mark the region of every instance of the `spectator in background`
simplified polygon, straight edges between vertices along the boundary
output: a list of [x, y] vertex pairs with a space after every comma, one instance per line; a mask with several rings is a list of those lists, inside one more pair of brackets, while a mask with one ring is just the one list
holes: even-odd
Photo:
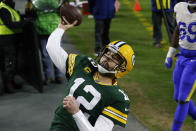
[[14, 9], [15, 7], [15, 2], [12, 0], [2, 0], [0, 3], [0, 69], [2, 72], [2, 77], [4, 85], [5, 91], [8, 93], [14, 93], [16, 88], [18, 87], [14, 81], [14, 77], [16, 73], [16, 51], [17, 47], [21, 41], [22, 30], [24, 26], [25, 26], [30, 22], [22, 20], [21, 19], [20, 14]]
[[[153, 31], [154, 46], [157, 48], [161, 48], [161, 44], [160, 43], [162, 40], [162, 33], [161, 28], [162, 22], [162, 18], [164, 18], [164, 16], [162, 16], [165, 14], [166, 20], [165, 18], [165, 22], [167, 22], [168, 27], [167, 27], [169, 32], [167, 33], [170, 33], [169, 37], [171, 37], [173, 33], [174, 27], [173, 14], [173, 10], [175, 3], [176, 5], [176, 0], [151, 0], [152, 15]], [[162, 11], [161, 6], [161, 5], [162, 4], [163, 8], [163, 9]], [[163, 14], [163, 11], [166, 12]], [[170, 38], [169, 38], [170, 40], [172, 39]], [[163, 3], [161, 3], [160, 2], [161, 2]]]
[[[33, 1], [33, 13], [31, 14], [35, 14], [35, 16], [36, 30], [38, 34], [39, 40], [41, 46], [42, 60], [44, 73], [45, 77], [44, 84], [47, 85], [51, 83], [52, 81], [52, 65], [54, 69], [55, 81], [56, 83], [61, 84], [62, 82], [62, 73], [57, 69], [55, 65], [51, 63], [50, 58], [47, 51], [46, 52], [46, 47], [47, 41], [49, 36], [52, 32], [58, 25], [60, 17], [59, 16], [59, 8], [60, 2], [57, 0], [37, 0]], [[27, 7], [32, 7], [27, 4], [25, 4], [29, 6], [25, 6]], [[32, 1], [28, 0], [27, 1], [27, 3]], [[28, 8], [27, 10], [26, 8], [25, 10], [29, 12]]]
[[95, 0], [88, 0], [89, 6], [90, 11], [94, 17], [95, 23], [95, 47], [94, 52], [95, 50], [95, 56], [98, 56], [99, 53], [103, 47], [110, 43], [109, 35], [109, 31], [112, 18], [114, 18], [115, 14], [115, 0]]
[[28, 17], [34, 17], [33, 14], [34, 16], [33, 12], [34, 14], [33, 9], [33, 5], [31, 0], [26, 0], [25, 5], [25, 15]]

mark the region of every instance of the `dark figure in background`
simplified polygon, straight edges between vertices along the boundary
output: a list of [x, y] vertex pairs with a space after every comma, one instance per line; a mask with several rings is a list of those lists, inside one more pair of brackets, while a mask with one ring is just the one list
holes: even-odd
[[25, 13], [26, 17], [34, 18], [35, 16], [35, 15], [33, 11], [33, 5], [31, 0], [26, 0], [25, 5]]
[[109, 31], [112, 18], [114, 18], [115, 14], [115, 0], [95, 0], [88, 0], [90, 11], [94, 17], [95, 23], [95, 47], [94, 52], [95, 50], [95, 56], [96, 56], [100, 53], [101, 49], [109, 43], [110, 43], [109, 35]]
[[30, 22], [22, 20], [18, 12], [14, 9], [15, 5], [15, 2], [12, 0], [2, 0], [0, 3], [0, 69], [2, 72], [2, 77], [5, 90], [8, 93], [14, 93], [15, 91], [16, 85], [14, 82], [14, 77], [16, 73], [16, 51], [17, 47], [21, 40], [22, 31], [23, 27], [27, 25]]
[[[163, 9], [165, 13], [166, 21], [168, 25], [170, 36], [172, 36], [173, 32], [175, 25], [174, 27], [173, 14], [173, 10], [175, 3], [176, 5], [177, 0], [151, 0], [152, 15], [153, 31], [154, 46], [157, 48], [161, 48], [161, 44], [160, 43], [162, 40], [162, 33], [161, 28], [162, 22], [162, 18], [164, 18], [163, 13], [163, 11], [161, 9], [161, 3], [159, 2], [163, 1], [162, 2]], [[170, 40], [172, 39], [170, 38], [169, 38]]]
[[25, 9], [26, 13], [27, 16], [29, 14], [34, 16], [36, 27], [36, 31], [38, 35], [41, 50], [42, 58], [43, 68], [45, 79], [44, 84], [47, 85], [51, 83], [52, 81], [52, 66], [54, 70], [55, 83], [61, 84], [62, 82], [62, 73], [57, 69], [55, 65], [51, 63], [50, 58], [47, 51], [46, 52], [46, 47], [47, 41], [49, 36], [52, 32], [57, 26], [59, 22], [60, 17], [59, 14], [59, 7], [60, 3], [59, 0], [36, 0], [33, 2], [33, 6], [31, 0], [27, 0]]

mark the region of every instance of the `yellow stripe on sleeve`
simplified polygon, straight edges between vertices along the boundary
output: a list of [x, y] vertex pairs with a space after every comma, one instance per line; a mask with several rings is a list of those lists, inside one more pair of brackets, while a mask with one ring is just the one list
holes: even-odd
[[73, 72], [73, 70], [75, 63], [75, 59], [77, 55], [78, 54], [70, 54], [69, 57], [68, 70], [69, 75], [71, 76]]
[[117, 113], [117, 114], [126, 118], [127, 118], [127, 114], [123, 113], [116, 109], [110, 106], [109, 106], [105, 108], [109, 110], [110, 110], [115, 113]]
[[72, 54], [70, 54], [69, 57], [68, 65], [68, 69], [67, 70], [69, 74], [71, 64], [71, 60]]
[[196, 87], [196, 79], [191, 90], [186, 100], [184, 101], [189, 102], [190, 100], [190, 99], [192, 96]]
[[122, 119], [111, 113], [104, 110], [103, 109], [102, 113], [115, 119], [116, 120], [117, 120], [122, 123], [125, 124], [126, 124], [126, 120]]

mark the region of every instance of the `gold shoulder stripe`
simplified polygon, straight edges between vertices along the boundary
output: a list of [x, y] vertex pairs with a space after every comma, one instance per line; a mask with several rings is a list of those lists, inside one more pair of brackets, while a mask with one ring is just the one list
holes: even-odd
[[85, 67], [84, 70], [86, 73], [90, 73], [91, 72], [91, 68], [89, 67]]
[[124, 124], [126, 124], [126, 120], [123, 119], [118, 117], [115, 115], [111, 113], [104, 110], [103, 109], [102, 113], [113, 118], [114, 119]]
[[107, 109], [113, 111], [111, 112], [117, 113], [117, 114], [126, 118], [127, 118], [127, 114], [123, 113], [116, 109], [110, 106], [107, 107], [103, 109]]
[[75, 63], [75, 59], [77, 55], [78, 54], [70, 54], [69, 57], [68, 70], [69, 75], [71, 76], [73, 72], [73, 70]]

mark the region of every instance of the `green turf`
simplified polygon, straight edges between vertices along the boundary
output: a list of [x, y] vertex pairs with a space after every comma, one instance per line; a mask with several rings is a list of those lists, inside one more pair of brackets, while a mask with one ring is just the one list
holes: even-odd
[[[136, 59], [135, 65], [131, 73], [130, 73], [122, 79], [119, 80], [119, 86], [125, 90], [129, 96], [131, 100], [131, 112], [136, 118], [153, 131], [162, 131], [171, 130], [176, 104], [173, 100], [173, 93], [172, 74], [173, 68], [168, 70], [164, 67], [164, 62], [167, 51], [162, 49], [158, 49], [153, 46], [153, 42], [152, 35], [149, 31], [148, 32], [130, 7], [125, 4], [124, 0], [120, 0], [121, 6], [120, 10], [112, 21], [110, 32], [110, 37], [111, 41], [116, 40], [121, 40], [125, 41], [131, 45], [135, 51]], [[83, 23], [79, 26], [72, 29], [67, 32], [70, 37], [72, 41], [80, 51], [83, 54], [93, 57], [94, 49], [94, 19], [88, 19], [86, 15], [83, 18]], [[139, 0], [140, 5], [142, 9], [141, 13], [143, 17], [150, 23], [152, 23], [151, 18], [151, 13], [150, 0]], [[193, 122], [190, 117], [187, 117], [183, 126], [183, 130], [187, 131], [192, 130]], [[163, 35], [165, 40], [168, 40], [164, 25], [163, 25]], [[129, 0], [133, 8], [134, 1], [130, 0]], [[192, 100], [196, 99], [194, 96]]]

